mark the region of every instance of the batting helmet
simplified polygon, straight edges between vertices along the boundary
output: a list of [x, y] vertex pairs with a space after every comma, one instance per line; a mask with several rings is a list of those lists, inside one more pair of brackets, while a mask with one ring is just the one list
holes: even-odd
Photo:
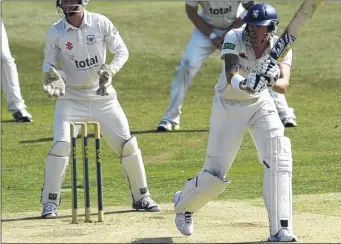
[[259, 26], [268, 26], [270, 30], [271, 31], [275, 31], [276, 27], [279, 23], [277, 13], [275, 9], [269, 4], [263, 3], [254, 4], [252, 8], [248, 10], [247, 14], [243, 19], [243, 21], [247, 24], [251, 24]]

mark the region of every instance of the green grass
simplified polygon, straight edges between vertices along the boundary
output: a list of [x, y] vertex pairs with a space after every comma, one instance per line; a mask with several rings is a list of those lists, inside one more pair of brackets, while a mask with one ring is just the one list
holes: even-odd
[[[117, 90], [120, 102], [128, 118], [131, 130], [136, 134], [143, 153], [149, 185], [153, 198], [159, 202], [170, 202], [174, 191], [180, 189], [185, 181], [196, 174], [202, 167], [205, 157], [212, 97], [214, 93], [214, 86], [220, 73], [221, 65], [217, 52], [209, 58], [197, 75], [189, 91], [183, 109], [182, 128], [185, 132], [158, 134], [147, 131], [154, 130], [168, 104], [171, 81], [193, 28], [184, 12], [184, 6], [182, 2], [99, 3], [91, 2], [88, 7], [90, 11], [102, 13], [110, 18], [120, 32], [130, 51], [130, 58], [122, 70], [114, 78], [114, 85]], [[341, 175], [340, 160], [341, 145], [340, 72], [341, 52], [339, 46], [341, 34], [338, 30], [341, 17], [336, 3], [326, 3], [315, 16], [295, 45], [291, 84], [287, 97], [288, 102], [295, 110], [300, 127], [286, 130], [286, 134], [291, 138], [294, 158], [294, 179], [293, 188], [294, 194], [309, 194], [339, 192]], [[47, 98], [42, 90], [41, 79], [41, 71], [46, 32], [51, 23], [59, 19], [53, 3], [26, 2], [16, 3], [3, 2], [3, 17], [9, 37], [11, 50], [19, 69], [22, 94], [34, 117], [34, 122], [30, 124], [11, 123], [11, 115], [6, 109], [5, 99], [2, 97], [2, 210], [5, 212], [40, 211], [40, 193], [43, 182], [44, 159], [51, 145], [54, 99]], [[262, 185], [262, 167], [258, 162], [255, 148], [248, 133], [228, 177], [233, 181], [219, 199], [249, 199], [261, 197]], [[125, 205], [129, 207], [131, 203], [129, 189], [123, 175], [119, 160], [103, 141], [104, 200], [106, 205]], [[280, 15], [280, 25], [279, 34], [291, 19], [299, 4], [291, 2], [283, 3], [273, 2]], [[61, 208], [70, 208], [70, 170], [68, 170], [64, 185]], [[95, 167], [92, 159], [91, 184], [95, 183]], [[92, 205], [96, 204], [96, 188], [92, 187]], [[108, 54], [109, 60], [114, 56]]]

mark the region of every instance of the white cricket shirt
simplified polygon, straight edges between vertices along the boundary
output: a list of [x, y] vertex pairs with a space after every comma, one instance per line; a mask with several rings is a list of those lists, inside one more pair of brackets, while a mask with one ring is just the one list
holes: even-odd
[[200, 4], [201, 10], [199, 14], [207, 24], [214, 28], [219, 29], [228, 29], [241, 14], [241, 7], [243, 11], [242, 15], [246, 15], [246, 10], [242, 7], [241, 3], [246, 3], [251, 0], [212, 0], [208, 1], [192, 0], [186, 0], [186, 4], [197, 8]]
[[[246, 46], [242, 38], [243, 27], [238, 29], [233, 29], [226, 34], [224, 41], [223, 48], [221, 51], [221, 58], [224, 59], [224, 55], [229, 53], [237, 55], [239, 58], [239, 74], [246, 78], [248, 77], [249, 73], [251, 73], [256, 64], [257, 60], [255, 54], [252, 47]], [[260, 93], [256, 94], [250, 94], [244, 91], [239, 90], [232, 88], [232, 86], [227, 83], [225, 71], [225, 64], [223, 63], [222, 73], [221, 73], [217, 84], [215, 87], [216, 92], [223, 93], [225, 98], [231, 100], [246, 100], [259, 97], [262, 93], [266, 93], [268, 92], [267, 88]], [[279, 37], [275, 36], [271, 39], [269, 47], [265, 51], [263, 55], [258, 61], [268, 57], [271, 49], [276, 42]], [[292, 60], [292, 51], [291, 48], [284, 58], [280, 63], [285, 64], [291, 66]]]
[[83, 93], [87, 93], [85, 88], [90, 88], [91, 94], [98, 85], [99, 77], [97, 73], [102, 64], [106, 63], [106, 47], [108, 47], [111, 53], [115, 53], [115, 57], [110, 65], [112, 69], [119, 71], [126, 61], [128, 60], [129, 54], [128, 50], [119, 33], [109, 19], [101, 14], [93, 13], [84, 10], [84, 16], [82, 25], [78, 28], [71, 25], [63, 18], [51, 26], [47, 34], [44, 52], [45, 55], [43, 65], [43, 71], [48, 73], [50, 66], [56, 66], [59, 57], [60, 58], [61, 68], [66, 73], [66, 86], [75, 89], [83, 89]]

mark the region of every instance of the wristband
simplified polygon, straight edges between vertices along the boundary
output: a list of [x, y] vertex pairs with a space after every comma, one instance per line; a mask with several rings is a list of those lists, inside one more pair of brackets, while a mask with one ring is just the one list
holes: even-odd
[[245, 79], [244, 77], [238, 74], [237, 74], [233, 76], [231, 80], [231, 85], [234, 89], [238, 90], [242, 90], [240, 88], [240, 83], [244, 81]]
[[209, 36], [210, 39], [212, 40], [218, 37], [216, 33], [214, 32], [212, 32]]

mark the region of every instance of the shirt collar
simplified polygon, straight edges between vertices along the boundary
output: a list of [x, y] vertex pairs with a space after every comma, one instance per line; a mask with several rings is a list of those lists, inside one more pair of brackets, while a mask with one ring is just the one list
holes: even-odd
[[[86, 25], [90, 26], [91, 24], [91, 16], [88, 11], [84, 10], [84, 14], [81, 26], [80, 27], [84, 26], [82, 25]], [[77, 29], [79, 28], [75, 27], [68, 22], [64, 16], [64, 28], [66, 33], [69, 29]]]

